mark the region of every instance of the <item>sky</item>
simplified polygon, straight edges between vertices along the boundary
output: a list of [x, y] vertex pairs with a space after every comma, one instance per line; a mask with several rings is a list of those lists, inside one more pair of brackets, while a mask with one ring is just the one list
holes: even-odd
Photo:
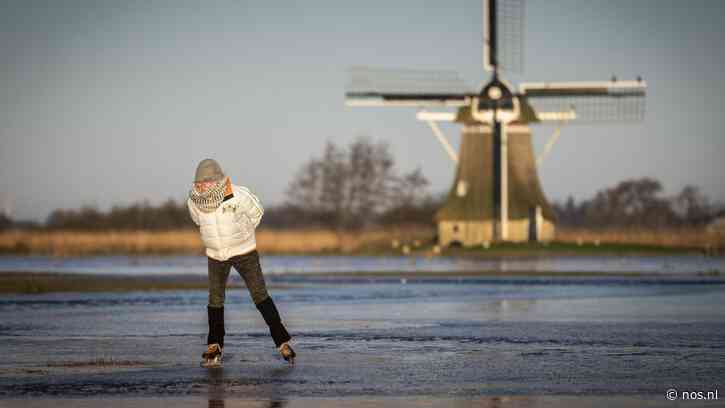
[[[349, 66], [362, 65], [390, 68], [446, 69], [456, 71], [475, 90], [489, 77], [482, 67], [482, 6], [480, 0], [429, 1], [425, 0], [310, 0], [303, 2], [268, 0], [194, 2], [190, 1], [0, 0], [0, 209], [6, 208], [13, 218], [43, 221], [52, 210], [90, 205], [103, 209], [147, 200], [153, 204], [186, 197], [197, 163], [208, 156], [217, 159], [235, 183], [250, 187], [267, 206], [283, 202], [288, 184], [303, 163], [321, 153], [326, 140], [345, 146], [361, 135], [388, 142], [401, 173], [421, 167], [434, 193], [449, 190], [456, 169], [425, 123], [417, 121], [411, 108], [345, 108], [344, 95]], [[653, 177], [661, 180], [666, 195], [676, 194], [686, 184], [695, 184], [714, 200], [725, 201], [724, 165], [725, 141], [725, 46], [725, 1], [622, 0], [529, 0], [526, 4], [524, 71], [504, 77], [511, 82], [607, 80], [614, 74], [622, 80], [642, 76], [648, 83], [647, 114], [642, 122], [565, 126], [556, 145], [538, 170], [544, 191], [550, 201], [590, 198], [596, 191], [628, 178]], [[550, 125], [533, 126], [535, 152], [539, 153], [555, 128]], [[448, 124], [441, 127], [456, 148], [460, 140], [458, 125]]]

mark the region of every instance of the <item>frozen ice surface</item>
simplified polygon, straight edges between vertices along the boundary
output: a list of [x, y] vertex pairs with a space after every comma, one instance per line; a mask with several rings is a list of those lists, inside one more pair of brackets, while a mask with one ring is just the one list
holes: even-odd
[[[160, 396], [179, 407], [227, 400], [229, 406], [268, 406], [259, 401], [282, 402], [291, 406], [364, 405], [373, 400], [381, 405], [442, 406], [455, 400], [457, 406], [524, 406], [533, 401], [537, 406], [578, 405], [577, 398], [586, 398], [590, 406], [607, 406], [605, 396], [617, 395], [623, 406], [660, 406], [669, 388], [709, 391], [725, 384], [725, 280], [719, 277], [472, 277], [453, 274], [443, 277], [377, 277], [268, 275], [273, 297], [293, 337], [298, 355], [296, 367], [290, 368], [278, 356], [265, 326], [244, 288], [228, 289], [226, 308], [227, 331], [224, 369], [208, 370], [198, 366], [205, 346], [207, 294], [205, 290], [119, 293], [62, 293], [35, 295], [5, 295], [0, 298], [0, 342], [4, 354], [0, 364], [0, 406], [63, 406], [79, 399], [90, 406], [112, 406], [134, 397], [142, 407]], [[687, 406], [710, 406], [711, 401], [689, 401]]]

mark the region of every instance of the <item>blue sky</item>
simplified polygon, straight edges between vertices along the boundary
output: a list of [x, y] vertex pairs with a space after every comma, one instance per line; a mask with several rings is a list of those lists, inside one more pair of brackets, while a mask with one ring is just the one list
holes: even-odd
[[[455, 169], [425, 124], [415, 120], [413, 110], [404, 108], [346, 108], [342, 102], [348, 66], [356, 65], [455, 70], [475, 89], [488, 77], [481, 66], [481, 0], [422, 1], [400, 0], [280, 2], [271, 0], [195, 2], [177, 1], [0, 1], [0, 205], [11, 207], [13, 217], [43, 220], [52, 209], [95, 205], [102, 209], [147, 199], [152, 203], [185, 197], [197, 162], [206, 157], [216, 157], [235, 182], [251, 187], [268, 206], [282, 201], [287, 184], [302, 163], [321, 152], [326, 139], [345, 145], [361, 134], [389, 142], [401, 172], [421, 167], [435, 193], [449, 188]], [[674, 194], [686, 184], [696, 184], [715, 200], [725, 200], [723, 113], [725, 99], [724, 2], [655, 0], [625, 1], [529, 0], [526, 7], [525, 68], [522, 74], [506, 76], [511, 82], [581, 80], [630, 79], [642, 74], [648, 84], [647, 116], [640, 124], [568, 125], [539, 171], [547, 198], [560, 201], [569, 195], [581, 200], [626, 178], [649, 176], [662, 180], [666, 194]], [[534, 127], [535, 150], [540, 151], [554, 127]], [[460, 142], [456, 125], [442, 127], [455, 146]]]

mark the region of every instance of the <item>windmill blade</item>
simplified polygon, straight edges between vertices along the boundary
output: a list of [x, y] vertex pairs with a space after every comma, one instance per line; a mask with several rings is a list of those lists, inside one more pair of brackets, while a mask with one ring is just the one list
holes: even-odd
[[534, 120], [545, 121], [566, 121], [573, 120], [586, 122], [607, 121], [637, 121], [643, 118], [645, 110], [646, 83], [642, 80], [630, 81], [614, 81], [590, 82], [536, 83], [523, 83], [519, 85], [520, 91], [519, 95], [528, 107], [533, 109]]
[[474, 95], [455, 71], [444, 71], [401, 69], [390, 69], [363, 67], [354, 67], [349, 70], [349, 78], [345, 101], [347, 106], [412, 106], [416, 107], [433, 106], [463, 106], [467, 96]]
[[496, 71], [500, 70], [509, 72], [520, 73], [523, 68], [523, 64], [525, 9], [525, 0], [483, 0], [484, 39], [483, 43], [484, 47], [483, 53], [485, 70]]

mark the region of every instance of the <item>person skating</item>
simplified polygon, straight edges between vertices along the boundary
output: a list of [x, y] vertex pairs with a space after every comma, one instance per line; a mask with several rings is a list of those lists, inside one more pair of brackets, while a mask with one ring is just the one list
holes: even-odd
[[201, 161], [197, 167], [187, 203], [192, 220], [199, 227], [202, 240], [205, 246], [208, 263], [209, 297], [207, 309], [209, 330], [207, 340], [208, 349], [202, 354], [202, 365], [210, 367], [222, 365], [225, 329], [224, 324], [224, 304], [226, 283], [231, 267], [235, 268], [245, 282], [254, 303], [268, 326], [273, 340], [281, 356], [292, 365], [296, 355], [290, 344], [291, 337], [282, 322], [277, 309], [266, 288], [259, 261], [259, 255], [256, 249], [255, 230], [261, 220], [264, 210], [258, 198], [247, 188], [232, 184], [230, 180], [223, 172], [219, 164], [214, 159], [206, 159]]

